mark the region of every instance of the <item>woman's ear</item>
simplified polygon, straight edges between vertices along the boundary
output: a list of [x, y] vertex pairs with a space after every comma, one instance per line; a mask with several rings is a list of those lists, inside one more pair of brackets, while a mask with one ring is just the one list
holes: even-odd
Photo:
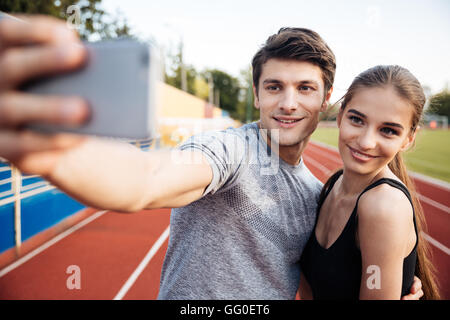
[[419, 127], [418, 127], [414, 130], [415, 131], [411, 133], [406, 137], [404, 142], [401, 148], [401, 151], [405, 151], [412, 146], [415, 140], [417, 132], [419, 129]]

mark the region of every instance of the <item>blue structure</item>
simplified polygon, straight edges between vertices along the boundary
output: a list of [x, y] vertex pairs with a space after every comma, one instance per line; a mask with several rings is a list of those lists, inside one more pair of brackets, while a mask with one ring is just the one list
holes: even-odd
[[[44, 230], [58, 223], [73, 214], [86, 207], [74, 200], [51, 185], [40, 177], [21, 175], [22, 182], [20, 190], [21, 214], [21, 240], [24, 241]], [[15, 226], [14, 221], [15, 209], [14, 205], [15, 197], [12, 187], [11, 167], [6, 163], [0, 163], [0, 253], [12, 248], [16, 245], [15, 240]]]
[[[38, 176], [31, 176], [22, 174], [20, 186], [20, 222], [21, 243], [37, 234], [57, 224], [66, 218], [85, 208], [85, 206], [70, 197], [53, 186], [48, 182]], [[0, 159], [0, 254], [5, 251], [16, 246], [15, 231], [15, 204], [16, 196], [13, 189], [13, 179], [10, 165]], [[129, 142], [146, 151], [153, 147], [151, 140]]]

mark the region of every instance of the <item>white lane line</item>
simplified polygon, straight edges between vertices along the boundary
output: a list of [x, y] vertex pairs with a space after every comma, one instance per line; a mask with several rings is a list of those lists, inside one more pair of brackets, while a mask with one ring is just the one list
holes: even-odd
[[308, 156], [304, 155], [303, 154], [303, 158], [325, 174], [327, 177], [331, 172], [331, 170], [330, 170], [315, 160]]
[[342, 166], [342, 162], [340, 156], [336, 156], [333, 154], [328, 153], [316, 147], [312, 148], [310, 148], [310, 152], [318, 153], [320, 156], [325, 158], [333, 162], [335, 162]]
[[0, 271], [0, 278], [21, 265], [40, 253], [61, 240], [72, 233], [86, 225], [106, 213], [108, 211], [99, 211], [63, 232], [47, 242], [37, 248], [16, 261], [8, 266], [1, 270]]
[[422, 201], [443, 211], [449, 214], [450, 214], [450, 208], [429, 198], [424, 196], [420, 194], [418, 194], [418, 198]]
[[160, 248], [168, 237], [169, 236], [170, 226], [168, 226], [158, 239], [132, 274], [125, 283], [117, 294], [112, 300], [121, 300], [132, 286], [143, 271], [150, 261]]
[[442, 244], [430, 236], [422, 231], [421, 233], [425, 240], [426, 240], [436, 247], [441, 250], [448, 255], [450, 255], [450, 249], [446, 247], [446, 246]]
[[310, 144], [320, 146], [331, 151], [335, 153], [339, 153], [339, 152], [338, 148], [335, 147], [318, 141], [314, 140], [309, 142]]
[[409, 175], [418, 180], [422, 180], [422, 182], [427, 183], [435, 187], [441, 188], [448, 192], [450, 192], [450, 183], [449, 183], [445, 181], [441, 180], [431, 177], [415, 172], [411, 171], [408, 171]]
[[[330, 147], [326, 147], [326, 146], [322, 144], [317, 144], [315, 141], [314, 143], [310, 143], [310, 144], [312, 151], [322, 154], [325, 157], [335, 162], [339, 162], [342, 163], [339, 153], [337, 149], [331, 149]], [[328, 150], [328, 152], [323, 151], [320, 147], [322, 147]]]

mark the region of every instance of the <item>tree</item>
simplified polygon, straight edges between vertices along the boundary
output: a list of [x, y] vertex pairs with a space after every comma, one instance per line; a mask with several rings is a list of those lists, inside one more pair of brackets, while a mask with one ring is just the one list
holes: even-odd
[[209, 86], [205, 79], [199, 76], [198, 75], [195, 79], [194, 84], [195, 95], [200, 98], [206, 101], [207, 100], [209, 99]]
[[428, 114], [435, 114], [443, 116], [446, 116], [450, 118], [450, 92], [447, 88], [439, 93], [434, 95], [430, 98], [430, 103], [429, 107], [427, 111]]
[[32, 0], [0, 0], [0, 11], [8, 13], [41, 14], [53, 16], [62, 19], [68, 19], [72, 13], [67, 9], [74, 5], [79, 9], [80, 17], [80, 24], [77, 30], [81, 38], [87, 40], [101, 40], [114, 38], [122, 36], [132, 36], [131, 31], [126, 19], [121, 13], [116, 13], [116, 15], [112, 15], [104, 11], [101, 7], [101, 0]]
[[340, 103], [336, 103], [332, 104], [328, 103], [327, 107], [325, 111], [320, 113], [319, 120], [320, 121], [336, 121], [339, 110], [341, 106]]
[[231, 117], [238, 119], [238, 107], [240, 91], [241, 90], [238, 79], [233, 77], [225, 72], [215, 69], [207, 70], [202, 74], [206, 82], [211, 75], [214, 88], [214, 91], [218, 93], [218, 99], [214, 99], [215, 104], [217, 104], [222, 109], [229, 112]]
[[180, 43], [178, 47], [178, 51], [175, 55], [169, 54], [168, 55], [169, 60], [171, 60], [171, 67], [169, 67], [169, 72], [165, 72], [165, 82], [168, 84], [183, 90], [182, 85], [183, 68], [185, 73], [186, 79], [186, 88], [187, 92], [191, 94], [196, 95], [196, 84], [197, 72], [194, 67], [190, 65], [186, 65], [183, 59], [183, 45]]
[[237, 108], [237, 119], [242, 122], [246, 123], [254, 121], [259, 119], [260, 114], [259, 110], [254, 107], [253, 81], [252, 72], [250, 64], [248, 67], [240, 71], [241, 93], [240, 91], [239, 102]]

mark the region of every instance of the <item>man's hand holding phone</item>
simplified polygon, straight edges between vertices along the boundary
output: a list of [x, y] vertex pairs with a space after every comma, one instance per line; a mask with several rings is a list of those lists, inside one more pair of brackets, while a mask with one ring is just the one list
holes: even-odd
[[[181, 153], [192, 153], [189, 151], [177, 151], [174, 157], [171, 151], [159, 150], [144, 152], [126, 142], [88, 136], [92, 134], [119, 137], [151, 137], [154, 133], [155, 93], [158, 67], [153, 68], [158, 61], [147, 46], [134, 42], [120, 42], [82, 45], [78, 38], [63, 22], [47, 17], [21, 17], [22, 22], [11, 19], [0, 19], [0, 156], [15, 164], [22, 172], [40, 175], [64, 192], [88, 206], [114, 211], [133, 212], [148, 208], [183, 206], [199, 198], [212, 178], [212, 169], [203, 157], [201, 163], [179, 163], [173, 158], [182, 158]], [[84, 134], [83, 136], [63, 133], [75, 128], [74, 132]], [[39, 77], [38, 83], [29, 82]], [[49, 74], [61, 74], [49, 78]], [[65, 72], [77, 70], [69, 74]]]
[[20, 85], [32, 79], [42, 76], [74, 70], [82, 66], [86, 59], [86, 51], [75, 32], [69, 29], [64, 22], [50, 17], [21, 17], [21, 22], [13, 19], [0, 19], [0, 156], [12, 162], [23, 171], [43, 175], [49, 174], [55, 167], [60, 156], [68, 149], [73, 148], [82, 143], [85, 137], [68, 134], [60, 134], [46, 135], [24, 129], [25, 126], [35, 123], [41, 123], [76, 126], [81, 124], [89, 118], [89, 109], [86, 101], [78, 97], [62, 96], [43, 96], [17, 91]]

